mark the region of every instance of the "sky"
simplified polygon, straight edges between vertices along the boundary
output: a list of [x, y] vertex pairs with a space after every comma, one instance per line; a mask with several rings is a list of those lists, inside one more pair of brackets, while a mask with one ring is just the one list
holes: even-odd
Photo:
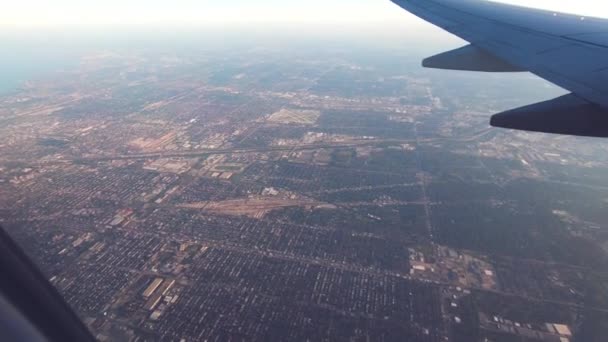
[[[192, 28], [210, 26], [241, 26], [266, 24], [285, 25], [380, 25], [384, 26], [425, 25], [418, 19], [398, 8], [388, 0], [142, 0], [0, 0], [0, 29], [97, 28], [123, 28], [127, 27], [142, 28], [152, 27], [171, 28]], [[608, 5], [599, 0], [580, 0], [574, 1], [552, 0], [498, 0], [498, 1], [580, 14], [608, 17]]]

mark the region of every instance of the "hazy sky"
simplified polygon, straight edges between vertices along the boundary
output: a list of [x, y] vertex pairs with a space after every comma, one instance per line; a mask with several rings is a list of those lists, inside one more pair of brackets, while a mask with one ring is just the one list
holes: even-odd
[[[388, 0], [148, 0], [0, 0], [0, 27], [11, 28], [42, 28], [81, 27], [86, 28], [153, 27], [190, 27], [228, 25], [235, 26], [262, 23], [287, 24], [322, 24], [347, 25], [360, 23], [388, 25], [422, 25], [420, 21], [398, 8]], [[582, 14], [608, 17], [608, 5], [599, 0], [580, 0], [574, 1], [552, 0], [501, 0], [506, 2], [553, 9], [559, 11], [576, 12]]]

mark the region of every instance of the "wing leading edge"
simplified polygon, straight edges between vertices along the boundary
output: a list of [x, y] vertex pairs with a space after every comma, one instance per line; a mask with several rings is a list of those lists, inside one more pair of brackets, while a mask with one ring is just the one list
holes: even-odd
[[423, 65], [427, 67], [443, 69], [494, 72], [506, 72], [529, 71], [571, 92], [571, 94], [552, 100], [512, 110], [492, 116], [491, 122], [492, 126], [551, 133], [599, 137], [608, 137], [608, 20], [527, 8], [481, 0], [391, 0], [396, 4], [419, 17], [440, 27], [468, 41], [470, 45], [425, 59]]

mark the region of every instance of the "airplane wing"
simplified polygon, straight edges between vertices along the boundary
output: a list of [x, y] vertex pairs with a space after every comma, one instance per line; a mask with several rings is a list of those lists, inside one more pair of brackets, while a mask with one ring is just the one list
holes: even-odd
[[469, 42], [467, 46], [425, 59], [422, 65], [432, 68], [492, 72], [507, 72], [528, 71], [571, 92], [555, 99], [494, 115], [491, 120], [492, 126], [533, 131], [583, 136], [608, 137], [608, 20], [516, 6], [482, 0], [391, 0], [396, 4], [417, 16]]

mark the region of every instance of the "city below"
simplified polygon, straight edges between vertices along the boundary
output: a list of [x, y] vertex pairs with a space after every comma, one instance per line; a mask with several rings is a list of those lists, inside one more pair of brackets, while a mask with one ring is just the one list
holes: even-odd
[[434, 72], [417, 67], [419, 59], [404, 48], [376, 52], [337, 47], [308, 53], [269, 48], [175, 54], [110, 52], [91, 54], [76, 67], [28, 83], [0, 98], [0, 224], [18, 241], [100, 341], [313, 341], [600, 342], [608, 333], [608, 261], [608, 145], [604, 141], [493, 129], [488, 126], [489, 115], [532, 99], [551, 97], [561, 92], [528, 75], [506, 76]]

